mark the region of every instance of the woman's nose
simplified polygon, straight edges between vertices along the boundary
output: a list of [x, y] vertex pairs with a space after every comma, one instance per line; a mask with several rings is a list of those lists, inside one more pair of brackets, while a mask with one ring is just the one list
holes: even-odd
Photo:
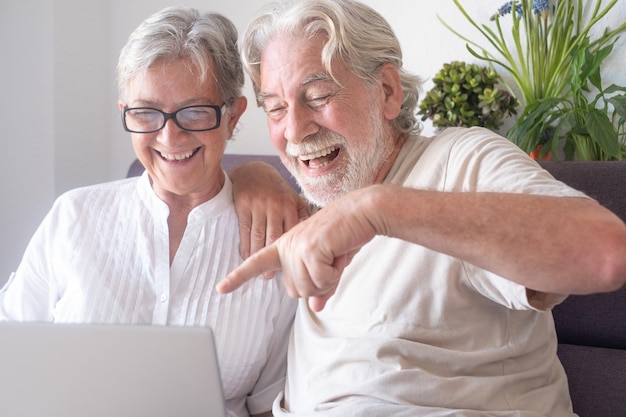
[[182, 135], [186, 134], [186, 131], [178, 126], [173, 118], [170, 118], [166, 120], [164, 127], [159, 131], [159, 137], [161, 142], [166, 143], [170, 143], [179, 139]]

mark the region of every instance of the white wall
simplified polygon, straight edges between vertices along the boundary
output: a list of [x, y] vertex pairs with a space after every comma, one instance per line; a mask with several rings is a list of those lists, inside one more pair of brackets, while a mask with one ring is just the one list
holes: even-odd
[[[56, 197], [70, 188], [124, 177], [129, 164], [134, 158], [128, 135], [122, 129], [119, 120], [114, 74], [117, 55], [131, 30], [150, 14], [173, 3], [168, 0], [1, 0], [0, 5], [0, 78], [3, 87], [0, 103], [0, 141], [3, 160], [0, 169], [0, 286], [17, 266], [28, 240]], [[455, 60], [474, 61], [465, 50], [464, 43], [446, 30], [437, 19], [437, 14], [464, 33], [472, 34], [468, 25], [459, 14], [451, 0], [363, 0], [383, 14], [397, 31], [405, 53], [405, 67], [425, 77], [433, 76], [444, 62]], [[256, 107], [248, 85], [249, 109], [242, 119], [240, 130], [227, 149], [230, 153], [275, 153], [268, 140], [264, 116]], [[227, 1], [187, 0], [189, 6], [221, 12], [232, 19], [241, 32], [261, 3], [257, 0], [233, 0]], [[626, 73], [622, 70], [626, 59], [626, 35], [620, 41], [605, 73], [605, 79], [626, 86]], [[471, 16], [488, 18], [505, 0], [463, 0]], [[626, 2], [621, 0], [605, 23], [612, 27], [626, 19]]]
[[55, 142], [54, 137], [55, 122], [53, 113], [54, 103], [53, 40], [54, 24], [52, 3], [41, 0], [36, 8], [27, 1], [0, 1], [0, 77], [2, 88], [2, 98], [0, 102], [0, 149], [3, 155], [0, 165], [0, 285], [17, 265], [28, 238], [51, 203], [54, 193]]

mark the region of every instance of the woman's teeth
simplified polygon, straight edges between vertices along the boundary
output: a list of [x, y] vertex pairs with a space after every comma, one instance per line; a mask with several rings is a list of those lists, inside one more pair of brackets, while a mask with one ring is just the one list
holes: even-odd
[[189, 158], [193, 155], [195, 151], [191, 151], [184, 153], [172, 154], [161, 152], [159, 152], [162, 157], [166, 160], [171, 161], [181, 161]]

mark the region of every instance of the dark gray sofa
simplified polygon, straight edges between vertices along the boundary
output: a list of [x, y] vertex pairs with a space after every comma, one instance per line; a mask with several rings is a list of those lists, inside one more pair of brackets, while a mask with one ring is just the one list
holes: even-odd
[[[570, 296], [566, 301], [554, 308], [553, 313], [559, 341], [558, 355], [567, 371], [574, 410], [581, 417], [626, 417], [626, 286], [616, 292], [581, 296]], [[584, 192], [615, 213], [626, 222], [626, 162], [540, 162], [556, 178]]]
[[[581, 296], [571, 296], [553, 310], [559, 342], [558, 355], [567, 373], [574, 410], [581, 417], [626, 417], [626, 286], [616, 292]], [[586, 193], [611, 210], [626, 221], [626, 162], [545, 162], [540, 164], [556, 178]], [[276, 166], [297, 190], [297, 184], [276, 156], [248, 155], [225, 155], [223, 165], [226, 171], [243, 162], [261, 160]], [[129, 171], [129, 175], [138, 175], [144, 169], [136, 162]]]

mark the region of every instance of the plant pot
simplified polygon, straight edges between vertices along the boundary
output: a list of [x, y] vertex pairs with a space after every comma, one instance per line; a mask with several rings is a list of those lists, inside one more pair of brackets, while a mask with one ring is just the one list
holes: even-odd
[[537, 160], [551, 160], [552, 158], [552, 151], [548, 151], [545, 155], [541, 156], [541, 152], [542, 146], [540, 143], [529, 155], [532, 159]]

